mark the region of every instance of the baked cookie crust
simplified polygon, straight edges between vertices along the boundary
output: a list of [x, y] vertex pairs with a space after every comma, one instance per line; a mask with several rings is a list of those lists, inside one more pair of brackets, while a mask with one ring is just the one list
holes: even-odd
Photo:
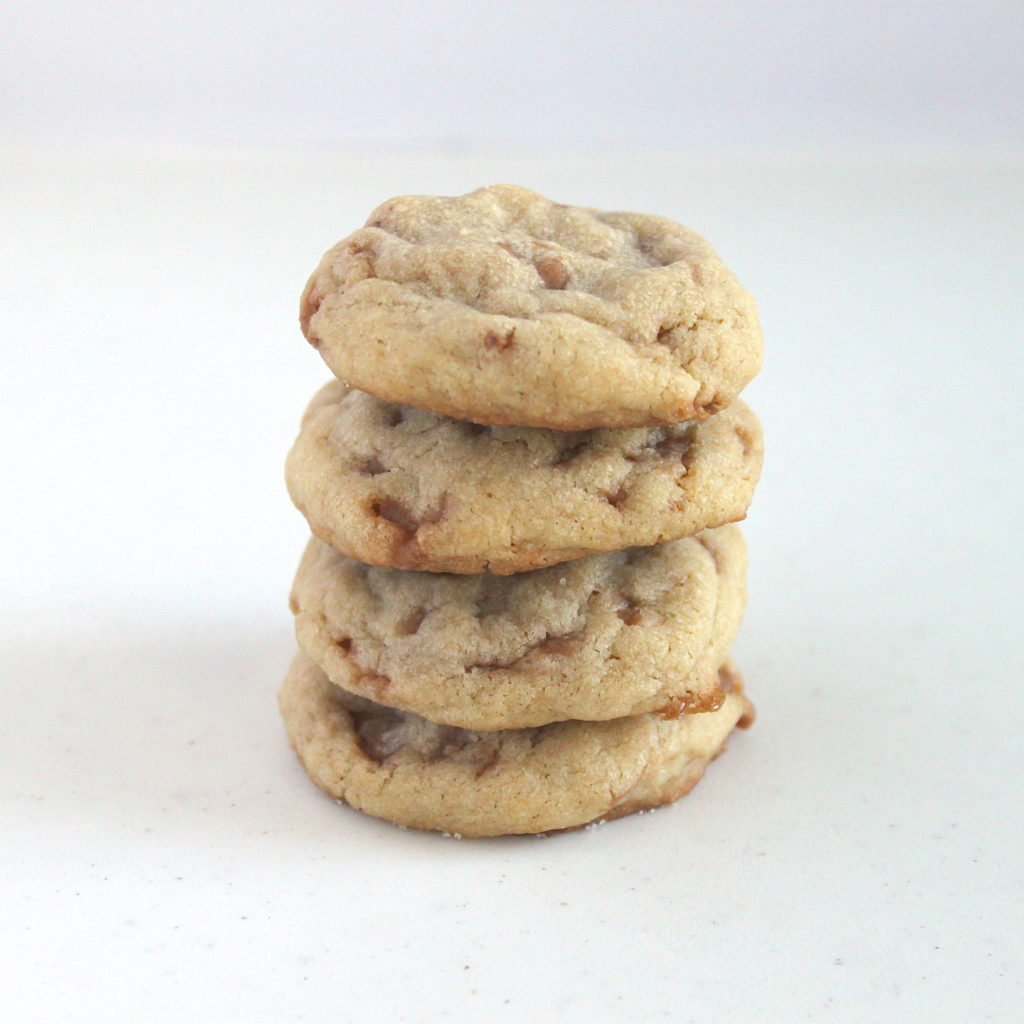
[[414, 713], [435, 722], [475, 730], [526, 728], [569, 719], [600, 721], [653, 711], [667, 718], [718, 709], [725, 699], [718, 673], [739, 628], [745, 600], [746, 550], [738, 527], [727, 526], [658, 546], [597, 555], [513, 576], [433, 574], [374, 568], [348, 558], [314, 538], [305, 550], [292, 587], [291, 602], [299, 644], [336, 686], [379, 703]]
[[386, 201], [371, 214], [366, 225], [327, 251], [301, 296], [300, 321], [304, 333], [339, 379], [382, 398], [482, 424], [518, 425], [574, 430], [602, 427], [657, 426], [705, 417], [729, 405], [761, 367], [763, 341], [754, 302], [702, 236], [663, 217], [565, 206], [519, 186], [497, 185], [457, 197], [407, 196]]
[[278, 696], [291, 744], [313, 781], [329, 795], [367, 813], [406, 826], [471, 836], [545, 832], [575, 827], [666, 804], [685, 794], [700, 780], [708, 763], [722, 751], [732, 728], [749, 726], [754, 712], [730, 663], [722, 667], [725, 701], [718, 711], [667, 720], [651, 714], [599, 723], [563, 722], [536, 728], [483, 734], [436, 725], [414, 715], [383, 707], [334, 687], [309, 658], [298, 654]]
[[319, 391], [308, 408], [298, 438], [287, 459], [286, 477], [290, 495], [318, 538], [348, 556], [375, 566], [457, 573], [517, 573], [600, 552], [661, 543], [744, 518], [762, 467], [763, 437], [756, 415], [739, 400], [709, 420], [655, 428], [596, 429], [573, 433], [533, 428], [485, 427], [377, 399], [334, 380]]

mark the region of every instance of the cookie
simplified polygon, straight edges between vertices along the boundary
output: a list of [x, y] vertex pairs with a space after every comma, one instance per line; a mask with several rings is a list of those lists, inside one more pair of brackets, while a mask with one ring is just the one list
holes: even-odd
[[367, 813], [407, 826], [472, 836], [544, 832], [575, 827], [670, 803], [690, 790], [701, 777], [709, 761], [721, 751], [732, 728], [749, 724], [754, 714], [733, 668], [727, 663], [722, 669], [723, 706], [716, 711], [668, 720], [649, 714], [596, 723], [562, 722], [531, 729], [478, 733], [430, 723], [423, 718], [379, 705], [334, 687], [310, 659], [299, 653], [279, 694], [280, 706], [291, 743], [313, 781], [328, 794]]
[[300, 321], [305, 334], [338, 378], [381, 398], [480, 423], [576, 430], [598, 427], [658, 426], [704, 417], [728, 405], [761, 367], [762, 339], [754, 301], [701, 236], [663, 217], [564, 206], [523, 188], [508, 185], [483, 188], [462, 197], [407, 196], [389, 200], [372, 213], [366, 225], [328, 251], [301, 295]]
[[383, 401], [334, 381], [319, 391], [306, 413], [299, 436], [287, 460], [287, 482], [292, 498], [317, 537], [352, 558], [377, 566], [459, 573], [517, 573], [598, 552], [659, 543], [742, 519], [754, 493], [763, 453], [761, 428], [754, 414], [740, 401], [708, 420], [655, 428], [600, 429], [570, 433], [532, 428], [486, 427]]
[[291, 601], [300, 646], [336, 685], [379, 703], [415, 713], [434, 722], [477, 730], [525, 728], [568, 719], [604, 720], [653, 711], [668, 717], [717, 709], [725, 699], [717, 675], [741, 623], [745, 594], [746, 551], [739, 528], [728, 526], [661, 545], [603, 554], [512, 576], [432, 574], [373, 568], [347, 558], [314, 538], [306, 548], [293, 585]]

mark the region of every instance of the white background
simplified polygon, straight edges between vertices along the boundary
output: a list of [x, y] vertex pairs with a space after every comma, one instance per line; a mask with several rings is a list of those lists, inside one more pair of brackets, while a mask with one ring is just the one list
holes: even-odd
[[518, 2], [353, 2], [233, 0], [160, 3], [135, 0], [41, 4], [30, 0], [7, 0], [0, 15], [1, 42], [11, 51], [0, 64], [0, 132], [29, 139], [322, 140], [337, 144], [530, 143], [681, 146], [765, 146], [823, 144], [1016, 145], [1020, 133], [1023, 7], [1007, 0], [968, 2], [779, 0], [699, 2], [635, 0], [525, 0]]
[[[714, 4], [34, 5], [14, 3], [1, 11], [0, 198], [0, 534], [3, 538], [0, 735], [0, 1000], [12, 1020], [403, 1021], [1012, 1021], [1020, 1018], [1024, 884], [1021, 503], [1024, 151], [1019, 4]], [[296, 328], [297, 294], [320, 254], [392, 193], [460, 191], [496, 180], [524, 182], [562, 201], [666, 213], [706, 233], [760, 301], [767, 342], [766, 370], [746, 393], [766, 424], [769, 460], [746, 530], [752, 557], [749, 612], [736, 652], [761, 715], [690, 796], [672, 808], [563, 837], [463, 842], [398, 830], [334, 805], [308, 783], [286, 746], [273, 698], [293, 648], [285, 597], [306, 529], [286, 498], [280, 468], [305, 400], [327, 374]]]

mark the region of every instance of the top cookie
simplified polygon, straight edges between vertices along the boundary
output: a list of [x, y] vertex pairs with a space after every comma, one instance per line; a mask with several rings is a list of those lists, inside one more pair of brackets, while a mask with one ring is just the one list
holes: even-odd
[[564, 430], [669, 424], [707, 416], [729, 404], [760, 368], [762, 341], [754, 302], [703, 238], [666, 218], [558, 205], [527, 189], [507, 185], [484, 188], [460, 197], [402, 196], [379, 206], [364, 226], [327, 252], [301, 296], [301, 325], [306, 336], [338, 378], [377, 397], [483, 424], [538, 426]]

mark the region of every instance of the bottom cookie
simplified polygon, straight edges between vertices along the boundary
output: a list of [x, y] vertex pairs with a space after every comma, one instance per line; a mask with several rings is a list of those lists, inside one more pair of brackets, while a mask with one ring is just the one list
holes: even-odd
[[473, 836], [544, 832], [577, 827], [666, 804], [684, 795], [700, 780], [708, 763], [723, 750], [731, 730], [753, 722], [754, 709], [743, 695], [741, 679], [730, 661], [720, 668], [720, 682], [727, 696], [720, 710], [665, 720], [651, 713], [601, 722], [561, 722], [538, 727], [492, 732], [474, 732], [432, 723], [415, 715], [379, 705], [336, 688], [306, 655], [297, 655], [278, 696], [291, 744], [313, 781], [328, 794], [367, 813], [405, 826]]

